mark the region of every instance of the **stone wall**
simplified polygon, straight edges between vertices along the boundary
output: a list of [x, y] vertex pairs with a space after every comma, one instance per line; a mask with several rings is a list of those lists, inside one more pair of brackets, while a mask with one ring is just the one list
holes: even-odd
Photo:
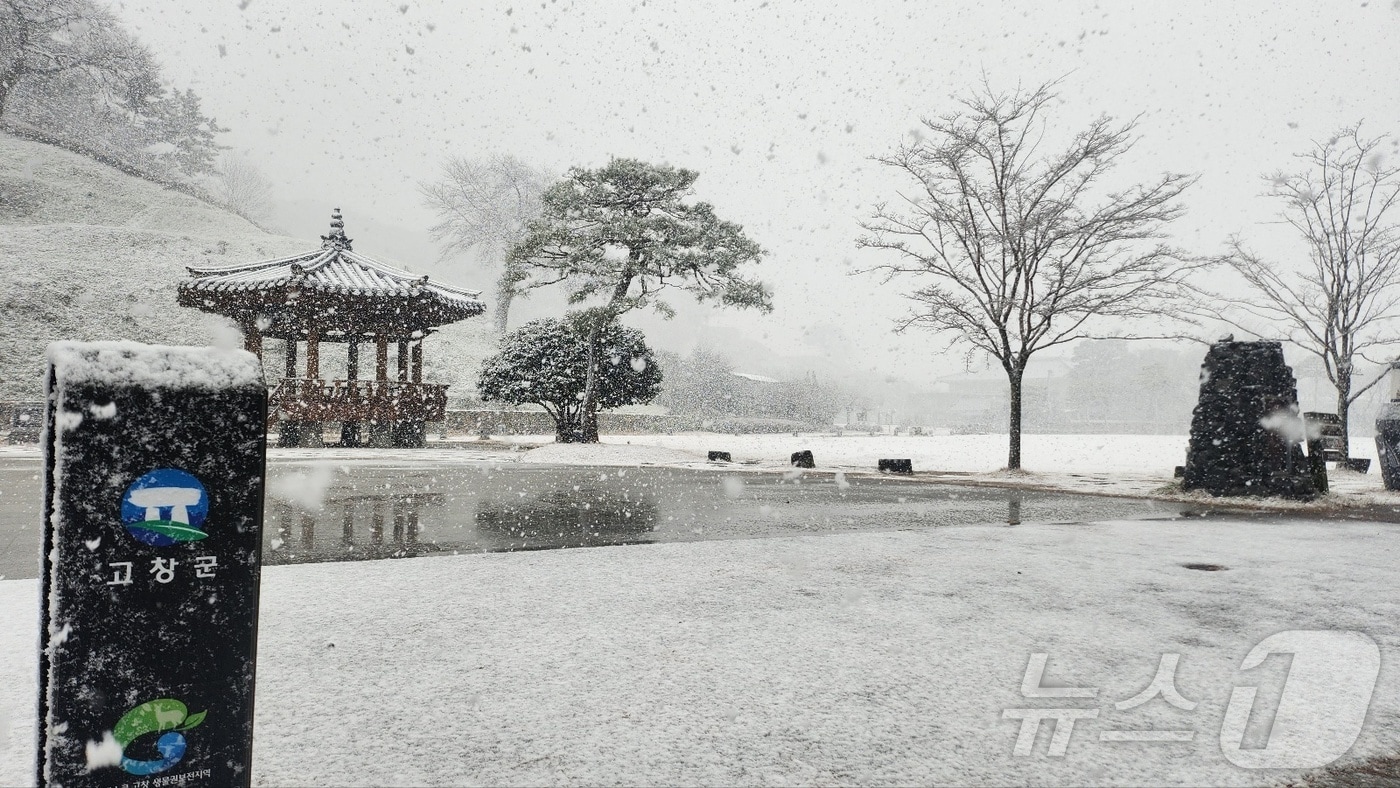
[[[831, 425], [810, 424], [791, 420], [734, 417], [730, 416], [706, 417], [695, 415], [663, 415], [602, 412], [598, 415], [601, 434], [650, 434], [695, 431], [707, 431], [730, 434], [777, 433], [831, 429]], [[476, 435], [479, 431], [478, 423], [484, 424], [490, 435], [553, 435], [556, 427], [548, 414], [540, 410], [461, 409], [447, 411], [446, 422], [428, 424], [428, 433], [435, 434], [443, 431]], [[10, 417], [17, 406], [34, 405], [42, 407], [42, 402], [32, 403], [0, 402], [0, 435], [9, 430]], [[327, 434], [339, 436], [339, 422], [325, 422], [322, 427]]]
[[[552, 435], [555, 431], [555, 425], [551, 417], [543, 411], [519, 411], [471, 409], [447, 411], [446, 431], [475, 434], [484, 429], [489, 435], [534, 434]], [[680, 416], [616, 413], [599, 413], [599, 431], [603, 434], [633, 434], [675, 432], [700, 429], [698, 419]]]
[[[606, 411], [599, 414], [599, 430], [601, 434], [647, 434], [698, 431], [738, 434], [776, 433], [830, 429], [830, 425], [815, 425], [791, 420], [731, 417], [725, 416], [707, 418], [695, 415], [670, 415], [615, 413]], [[520, 410], [463, 409], [447, 411], [447, 432], [477, 434], [483, 425], [491, 435], [540, 434], [552, 435], [555, 431], [554, 422], [546, 412], [535, 410]], [[430, 431], [439, 429], [441, 425], [431, 425]]]

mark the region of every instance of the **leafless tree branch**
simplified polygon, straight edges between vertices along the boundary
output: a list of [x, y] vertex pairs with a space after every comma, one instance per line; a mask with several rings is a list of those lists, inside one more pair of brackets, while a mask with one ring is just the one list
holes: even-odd
[[511, 265], [508, 252], [525, 237], [529, 223], [540, 215], [542, 194], [554, 179], [545, 172], [509, 155], [497, 155], [473, 160], [457, 156], [448, 158], [439, 181], [420, 184], [419, 190], [427, 205], [436, 211], [439, 221], [431, 229], [434, 239], [442, 243], [443, 258], [478, 251], [488, 260], [498, 261], [501, 267], [495, 294], [495, 328], [501, 336], [507, 331], [510, 305], [517, 292], [518, 273]]
[[1285, 340], [1318, 357], [1336, 392], [1336, 410], [1346, 428], [1351, 405], [1377, 382], [1355, 386], [1356, 359], [1368, 360], [1367, 351], [1394, 347], [1397, 340], [1395, 321], [1400, 313], [1400, 224], [1396, 221], [1400, 199], [1400, 167], [1386, 165], [1383, 149], [1388, 137], [1363, 138], [1359, 124], [1342, 129], [1328, 140], [1314, 142], [1312, 149], [1297, 156], [1299, 169], [1268, 174], [1268, 195], [1282, 201], [1281, 218], [1297, 232], [1307, 259], [1289, 264], [1268, 261], [1249, 251], [1239, 238], [1232, 238], [1218, 261], [1228, 265], [1258, 296], [1242, 304], [1240, 299], [1225, 299], [1216, 293], [1200, 293], [1197, 310], [1240, 327], [1251, 317], [1276, 327]]
[[925, 135], [875, 160], [895, 170], [917, 188], [900, 194], [896, 206], [877, 204], [858, 241], [860, 247], [890, 251], [889, 260], [866, 270], [889, 280], [912, 277], [921, 283], [908, 294], [916, 308], [896, 325], [898, 330], [916, 327], [949, 334], [999, 360], [1011, 385], [1009, 468], [1020, 468], [1020, 383], [1029, 358], [1040, 350], [1090, 336], [1089, 327], [1099, 318], [1179, 317], [1171, 306], [1184, 294], [1188, 275], [1212, 261], [1188, 256], [1164, 242], [1163, 227], [1184, 212], [1177, 199], [1196, 179], [1175, 173], [1119, 191], [1105, 191], [1103, 182], [1118, 160], [1134, 146], [1136, 121], [1119, 124], [1104, 116], [1092, 122], [1059, 151], [1041, 152], [1049, 127], [1046, 116], [1055, 97], [1053, 82], [1034, 89], [997, 92], [985, 84], [963, 100], [957, 112], [923, 121]]

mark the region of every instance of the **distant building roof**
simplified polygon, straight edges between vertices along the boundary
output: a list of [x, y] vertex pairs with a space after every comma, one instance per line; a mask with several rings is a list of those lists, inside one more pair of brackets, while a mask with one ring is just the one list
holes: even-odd
[[755, 382], [766, 383], [781, 383], [782, 381], [769, 377], [757, 374], [737, 372], [732, 372], [733, 376]]
[[285, 311], [301, 302], [322, 312], [322, 320], [335, 313], [334, 303], [355, 310], [357, 304], [379, 302], [377, 312], [391, 311], [406, 318], [409, 314], [423, 328], [457, 321], [483, 313], [486, 305], [479, 299], [480, 292], [436, 282], [425, 275], [416, 275], [353, 251], [351, 239], [345, 236], [342, 216], [337, 208], [332, 216], [331, 229], [320, 248], [286, 257], [221, 267], [186, 266], [192, 278], [180, 284], [180, 304], [243, 319], [273, 311]]

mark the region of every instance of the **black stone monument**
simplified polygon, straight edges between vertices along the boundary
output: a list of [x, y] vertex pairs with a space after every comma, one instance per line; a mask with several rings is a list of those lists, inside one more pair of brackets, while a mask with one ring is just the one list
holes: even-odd
[[1203, 489], [1215, 496], [1278, 496], [1308, 500], [1318, 495], [1302, 446], [1303, 430], [1298, 407], [1295, 378], [1285, 361], [1279, 341], [1245, 342], [1221, 341], [1212, 345], [1203, 363], [1198, 404], [1194, 411], [1183, 481], [1184, 490]]
[[258, 360], [251, 353], [200, 348], [153, 347], [129, 343], [57, 343], [49, 347], [41, 615], [38, 785], [76, 787], [137, 785], [248, 786], [250, 778], [267, 396]]
[[1375, 441], [1384, 485], [1385, 489], [1393, 491], [1400, 490], [1400, 391], [1397, 396], [1386, 403], [1381, 410], [1376, 421]]

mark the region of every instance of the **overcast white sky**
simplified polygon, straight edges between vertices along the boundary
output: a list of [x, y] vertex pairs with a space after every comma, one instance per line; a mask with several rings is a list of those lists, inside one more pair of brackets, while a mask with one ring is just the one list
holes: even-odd
[[[232, 129], [225, 142], [248, 153], [276, 182], [285, 224], [290, 233], [315, 239], [331, 206], [341, 206], [358, 250], [426, 268], [433, 249], [426, 232], [433, 219], [414, 188], [450, 154], [510, 153], [561, 172], [571, 165], [598, 166], [616, 154], [698, 169], [700, 194], [770, 250], [763, 275], [775, 286], [777, 310], [770, 317], [688, 309], [676, 326], [646, 325], [659, 343], [683, 349], [699, 340], [720, 345], [749, 335], [786, 354], [818, 353], [817, 340], [838, 346], [859, 366], [884, 374], [914, 375], [938, 364], [928, 335], [891, 336], [889, 319], [902, 310], [896, 289], [847, 272], [863, 260], [853, 247], [861, 217], [903, 184], [867, 157], [890, 150], [926, 116], [943, 112], [985, 72], [995, 88], [1064, 77], [1056, 119], [1070, 132], [1100, 113], [1140, 120], [1141, 143], [1123, 169], [1146, 178], [1165, 170], [1200, 173], [1175, 239], [1193, 252], [1214, 252], [1232, 231], [1284, 252], [1259, 175], [1290, 164], [1290, 156], [1343, 125], [1363, 119], [1371, 133], [1400, 132], [1400, 0], [1123, 0], [1033, 0], [668, 2], [615, 0], [478, 3], [369, 0], [326, 2], [124, 0], [115, 10], [156, 52], [173, 80], [202, 94], [206, 110]], [[450, 278], [489, 291], [487, 277], [462, 269]]]

